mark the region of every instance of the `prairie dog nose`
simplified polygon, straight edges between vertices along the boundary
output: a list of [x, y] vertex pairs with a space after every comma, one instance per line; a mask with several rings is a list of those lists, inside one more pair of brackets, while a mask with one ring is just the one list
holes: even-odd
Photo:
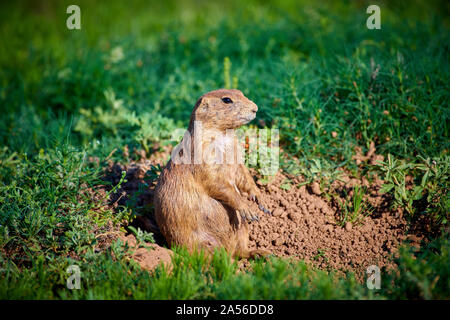
[[252, 112], [256, 113], [258, 111], [258, 107], [255, 103], [251, 102], [251, 104], [250, 108]]

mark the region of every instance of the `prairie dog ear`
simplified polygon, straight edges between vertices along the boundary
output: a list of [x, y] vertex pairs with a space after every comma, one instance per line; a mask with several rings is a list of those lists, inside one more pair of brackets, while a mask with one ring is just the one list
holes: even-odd
[[200, 97], [196, 103], [195, 107], [197, 111], [201, 113], [208, 110], [209, 105], [208, 103], [208, 99], [204, 97]]

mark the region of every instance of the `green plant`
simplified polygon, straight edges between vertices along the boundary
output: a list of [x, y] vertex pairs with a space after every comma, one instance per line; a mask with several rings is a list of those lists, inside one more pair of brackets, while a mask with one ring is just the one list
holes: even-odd
[[321, 189], [325, 189], [329, 185], [335, 181], [341, 179], [342, 172], [335, 164], [331, 163], [324, 159], [313, 159], [307, 162], [307, 165], [302, 166], [297, 164], [298, 171], [304, 176], [305, 180], [301, 185], [305, 185], [313, 182], [314, 181], [318, 181]]
[[104, 95], [106, 102], [106, 109], [99, 106], [94, 107], [92, 110], [87, 108], [86, 109], [82, 108], [79, 110], [80, 116], [74, 128], [75, 131], [80, 133], [86, 139], [93, 136], [98, 137], [106, 133], [113, 135], [116, 135], [124, 131], [129, 131], [134, 127], [139, 126], [139, 120], [134, 112], [129, 111], [124, 105], [124, 100], [116, 98], [116, 94], [112, 88], [109, 88], [104, 91]]
[[136, 228], [132, 226], [128, 226], [128, 229], [130, 229], [134, 235], [135, 235], [138, 247], [145, 246], [143, 247], [148, 247], [143, 244], [147, 243], [155, 243], [155, 241], [153, 237], [153, 234], [142, 230], [139, 228], [136, 229]]
[[152, 113], [145, 113], [141, 116], [139, 116], [139, 129], [133, 134], [135, 140], [149, 155], [151, 146], [157, 143], [165, 143], [172, 138], [172, 134], [173, 134], [176, 128], [175, 123], [172, 119], [168, 118], [154, 112]]
[[383, 193], [392, 193], [394, 200], [393, 204], [396, 208], [401, 207], [405, 208], [410, 217], [416, 214], [429, 214], [435, 222], [440, 225], [445, 225], [448, 223], [449, 203], [449, 196], [447, 191], [449, 187], [449, 172], [450, 160], [447, 156], [435, 159], [419, 157], [421, 161], [416, 163], [412, 162], [408, 163], [404, 161], [396, 159], [391, 155], [388, 155], [387, 161], [380, 163], [379, 168], [383, 175], [385, 182], [381, 190]]
[[281, 185], [280, 186], [281, 189], [289, 191], [292, 186], [290, 179], [285, 179]]
[[348, 222], [353, 224], [358, 223], [362, 223], [362, 220], [373, 212], [373, 207], [369, 203], [364, 201], [364, 196], [366, 192], [365, 187], [361, 187], [357, 185], [353, 189], [353, 194], [350, 199], [347, 192], [345, 192], [346, 200], [341, 200], [338, 198], [336, 198], [340, 208], [340, 216], [337, 222], [339, 226], [344, 226]]
[[382, 279], [382, 294], [386, 295], [394, 299], [439, 299], [448, 300], [450, 297], [449, 282], [450, 284], [450, 271], [448, 267], [450, 263], [450, 249], [448, 233], [429, 243], [418, 252], [414, 252], [411, 248], [404, 246], [400, 248], [397, 260], [399, 268], [397, 272], [388, 273]]

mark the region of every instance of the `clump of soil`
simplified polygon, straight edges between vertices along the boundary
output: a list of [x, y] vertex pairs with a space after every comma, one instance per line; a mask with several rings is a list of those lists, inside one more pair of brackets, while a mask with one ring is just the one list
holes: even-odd
[[145, 270], [152, 270], [160, 264], [164, 264], [166, 267], [170, 267], [172, 251], [166, 248], [156, 244], [146, 243], [145, 242], [145, 246], [138, 246], [136, 239], [132, 234], [126, 235], [122, 234], [118, 237], [125, 243], [128, 244], [129, 247], [134, 249], [131, 257]]
[[[339, 222], [340, 208], [331, 201], [326, 201], [317, 190], [318, 186], [313, 183], [308, 189], [305, 185], [296, 187], [302, 183], [301, 178], [291, 178], [291, 188], [281, 187], [288, 177], [279, 171], [276, 176], [266, 185], [261, 185], [266, 201], [273, 216], [260, 214], [260, 222], [250, 222], [250, 248], [266, 249], [278, 256], [298, 258], [311, 263], [322, 269], [335, 269], [345, 271], [361, 272], [371, 265], [390, 268], [394, 267], [391, 257], [396, 251], [400, 243], [405, 239], [406, 221], [400, 212], [390, 212], [386, 203], [387, 197], [378, 193], [380, 185], [372, 184], [368, 190], [367, 199], [376, 210], [370, 216], [362, 217], [360, 222], [355, 224], [347, 222], [341, 226]], [[335, 187], [345, 187], [345, 182], [338, 182]]]
[[[358, 179], [344, 172], [340, 180], [332, 183], [326, 192], [322, 192], [317, 182], [305, 185], [302, 177], [291, 177], [280, 171], [267, 183], [257, 182], [273, 215], [263, 214], [254, 202], [250, 204], [259, 212], [260, 220], [250, 222], [250, 248], [267, 249], [277, 256], [301, 259], [325, 270], [351, 271], [361, 275], [371, 264], [379, 267], [396, 268], [392, 259], [402, 241], [409, 239], [417, 248], [423, 237], [419, 234], [406, 236], [408, 228], [407, 222], [403, 216], [402, 211], [389, 209], [390, 199], [379, 192], [382, 181], [376, 178], [370, 183], [365, 177]], [[147, 159], [142, 153], [138, 160], [123, 164], [111, 162], [105, 172], [105, 178], [115, 184], [119, 182], [122, 171], [126, 171], [126, 181], [110, 201], [115, 204], [131, 204], [136, 211], [146, 215], [139, 216], [133, 223], [137, 227], [154, 233], [156, 244], [152, 246], [155, 250], [140, 251], [141, 257], [134, 257], [145, 269], [153, 268], [158, 260], [165, 261], [168, 257], [165, 240], [161, 235], [152, 214], [153, 189], [156, 181], [150, 181], [145, 177], [152, 165], [163, 164], [169, 157], [170, 153], [168, 149]], [[351, 192], [346, 194], [343, 190], [350, 190], [356, 185], [366, 186], [364, 198], [373, 209], [369, 215], [354, 222], [340, 223], [341, 208], [338, 203], [351, 196]], [[372, 151], [369, 155], [358, 157], [357, 162], [382, 160]], [[133, 241], [133, 236], [128, 234], [127, 241]], [[287, 178], [291, 182], [286, 186]]]

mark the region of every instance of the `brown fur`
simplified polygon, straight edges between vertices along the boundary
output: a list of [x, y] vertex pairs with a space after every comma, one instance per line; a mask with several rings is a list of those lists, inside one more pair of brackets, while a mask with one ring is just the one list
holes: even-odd
[[[219, 164], [207, 162], [217, 158], [217, 153], [204, 151], [219, 144], [219, 154], [224, 160], [232, 147], [236, 153], [238, 147], [236, 134], [232, 134], [228, 139], [216, 138], [225, 134], [227, 129], [235, 129], [255, 118], [258, 107], [238, 90], [221, 89], [207, 93], [198, 100], [193, 110], [187, 132], [194, 138], [194, 121], [201, 121], [203, 133], [199, 141], [192, 139], [192, 143], [188, 145], [186, 135], [172, 154], [172, 158], [161, 173], [155, 191], [154, 203], [156, 220], [162, 233], [170, 245], [184, 245], [191, 250], [204, 249], [211, 251], [217, 247], [224, 247], [229, 253], [244, 258], [270, 254], [262, 250], [248, 251], [248, 226], [246, 220], [255, 220], [259, 218], [251, 209], [240, 193], [246, 192], [251, 199], [259, 203], [261, 210], [268, 212], [263, 206], [261, 194], [247, 168], [238, 162]], [[202, 147], [204, 159], [209, 160], [201, 163], [181, 163], [174, 160], [174, 155], [193, 157], [195, 147]], [[224, 103], [222, 98], [230, 98], [233, 103]]]

